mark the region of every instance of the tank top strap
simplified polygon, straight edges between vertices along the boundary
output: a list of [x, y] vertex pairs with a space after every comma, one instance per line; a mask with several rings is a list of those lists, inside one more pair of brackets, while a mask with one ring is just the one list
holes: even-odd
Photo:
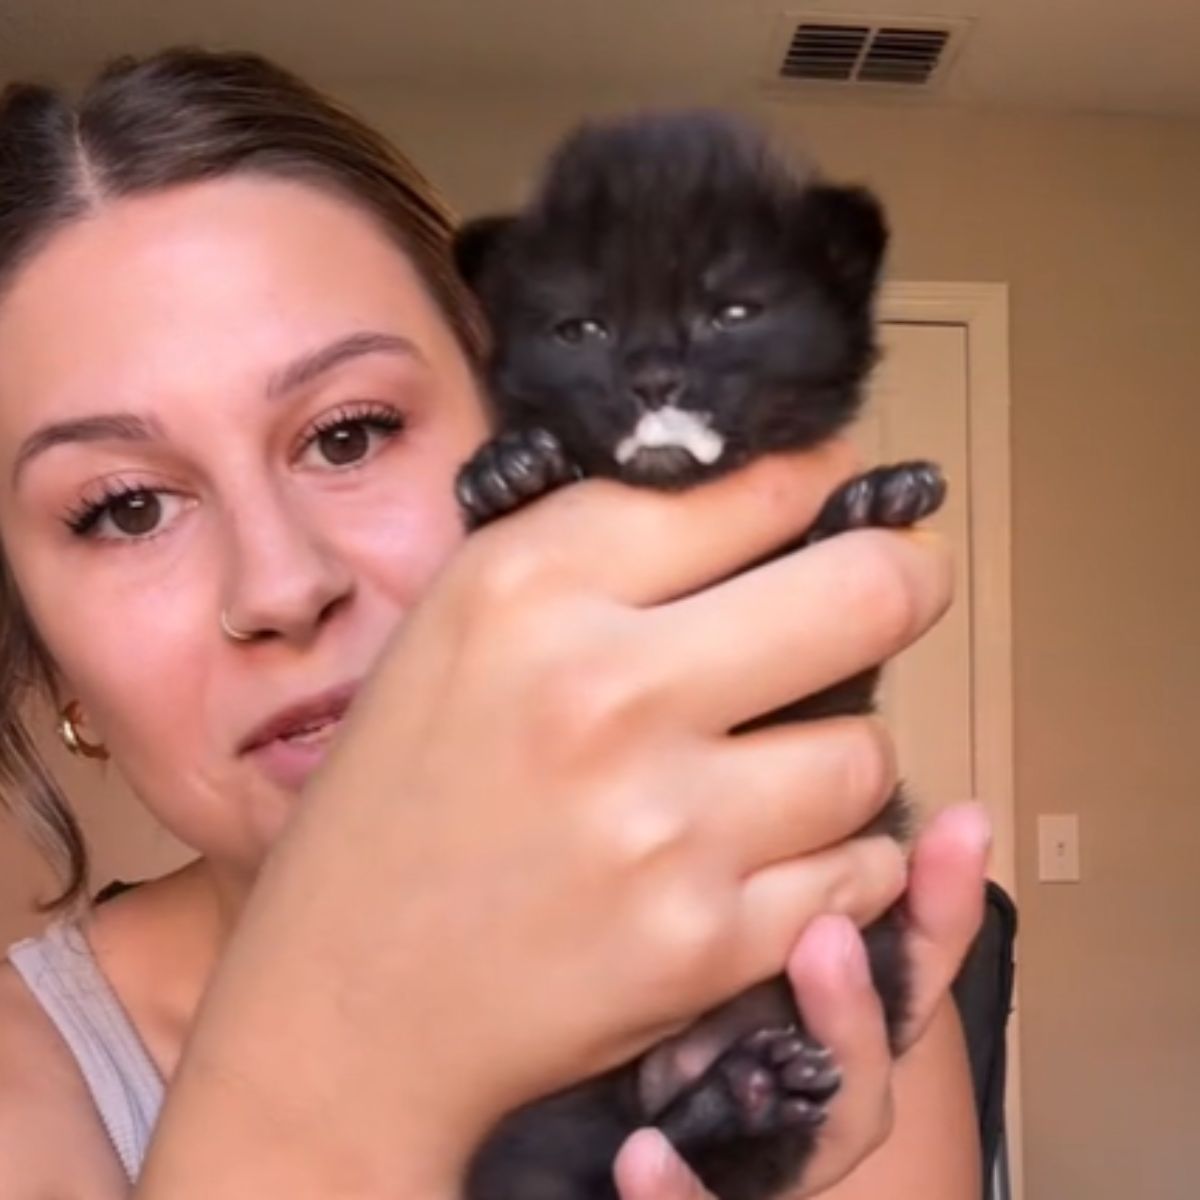
[[54, 922], [40, 935], [13, 944], [7, 956], [64, 1040], [75, 1059], [108, 1134], [130, 1181], [138, 1176], [165, 1093], [164, 1084], [129, 1017], [97, 963], [85, 936], [75, 924]]

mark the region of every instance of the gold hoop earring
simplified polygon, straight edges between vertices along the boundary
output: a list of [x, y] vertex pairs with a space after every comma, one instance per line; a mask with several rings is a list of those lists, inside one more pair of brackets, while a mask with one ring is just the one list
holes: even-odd
[[82, 723], [82, 711], [78, 701], [70, 701], [62, 710], [59, 717], [58, 732], [61, 739], [71, 753], [83, 757], [104, 761], [110, 758], [107, 749], [100, 743], [89, 742], [79, 733], [79, 727]]
[[222, 609], [219, 618], [220, 629], [226, 637], [235, 642], [246, 642], [254, 640], [256, 635], [252, 633], [247, 633], [237, 629], [230, 622], [224, 609]]

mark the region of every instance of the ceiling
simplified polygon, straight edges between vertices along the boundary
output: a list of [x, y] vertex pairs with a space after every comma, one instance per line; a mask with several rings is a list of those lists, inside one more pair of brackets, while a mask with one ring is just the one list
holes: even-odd
[[997, 108], [1200, 116], [1200, 0], [814, 0], [807, 5], [765, 0], [0, 0], [0, 72], [6, 78], [78, 79], [107, 57], [187, 40], [259, 50], [327, 85], [445, 89], [587, 89], [675, 99], [741, 94], [764, 84], [781, 12], [861, 17], [971, 17], [967, 40], [943, 87], [921, 102]]

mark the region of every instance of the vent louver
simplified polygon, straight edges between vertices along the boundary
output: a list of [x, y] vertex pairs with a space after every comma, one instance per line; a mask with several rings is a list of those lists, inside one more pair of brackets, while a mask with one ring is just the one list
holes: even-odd
[[847, 81], [852, 80], [870, 36], [870, 30], [862, 26], [800, 24], [786, 52], [781, 74], [789, 77], [823, 80]]
[[949, 27], [838, 22], [803, 20], [796, 25], [784, 52], [779, 74], [786, 79], [816, 82], [877, 84], [922, 87], [928, 86], [946, 60], [954, 29]]

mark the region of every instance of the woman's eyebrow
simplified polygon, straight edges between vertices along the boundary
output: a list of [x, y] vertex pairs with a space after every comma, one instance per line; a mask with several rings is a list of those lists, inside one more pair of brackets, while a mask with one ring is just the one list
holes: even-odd
[[[31, 460], [53, 447], [61, 444], [110, 440], [143, 443], [162, 440], [165, 434], [161, 423], [153, 417], [124, 412], [98, 414], [50, 423], [38, 428], [23, 441], [14, 460], [12, 483], [15, 488], [23, 471]], [[389, 353], [422, 360], [423, 356], [412, 341], [399, 335], [372, 331], [360, 331], [345, 336], [298, 357], [273, 374], [267, 384], [266, 393], [271, 400], [304, 386], [323, 374], [352, 359], [375, 353]]]
[[33, 458], [60, 444], [109, 440], [136, 442], [149, 442], [163, 439], [164, 433], [161, 425], [154, 417], [145, 417], [130, 413], [104, 413], [81, 418], [58, 421], [39, 427], [22, 442], [15, 459], [12, 474], [12, 481], [14, 488], [22, 472]]
[[396, 334], [372, 331], [359, 331], [340, 338], [298, 358], [273, 375], [267, 386], [267, 396], [272, 399], [303, 386], [322, 374], [351, 359], [375, 353], [391, 353], [423, 361], [423, 357], [412, 340]]

